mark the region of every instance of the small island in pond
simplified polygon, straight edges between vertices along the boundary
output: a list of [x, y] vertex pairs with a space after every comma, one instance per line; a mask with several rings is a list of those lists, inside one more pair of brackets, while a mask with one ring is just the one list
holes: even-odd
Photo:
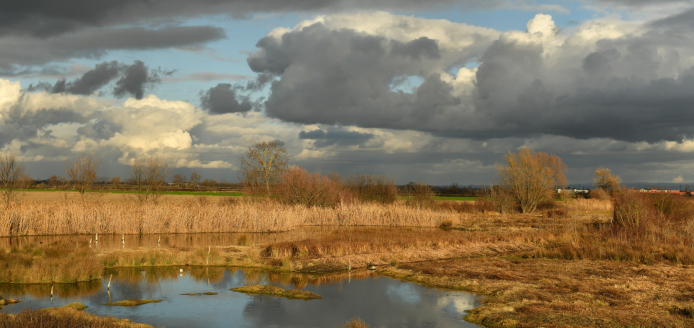
[[304, 299], [302, 300], [320, 299], [323, 297], [319, 295], [309, 291], [295, 290], [286, 290], [282, 288], [276, 286], [268, 285], [249, 285], [245, 286], [231, 289], [232, 291], [239, 292], [247, 294], [258, 294], [269, 295], [277, 297], [284, 297], [290, 299]]

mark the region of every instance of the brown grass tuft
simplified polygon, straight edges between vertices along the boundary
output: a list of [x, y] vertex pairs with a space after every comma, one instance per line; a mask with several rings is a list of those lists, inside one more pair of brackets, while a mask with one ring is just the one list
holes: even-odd
[[33, 328], [50, 327], [73, 328], [91, 327], [92, 328], [121, 328], [125, 327], [142, 328], [151, 328], [152, 326], [144, 324], [137, 324], [125, 319], [118, 319], [111, 317], [101, 317], [85, 313], [79, 310], [72, 308], [68, 306], [61, 308], [51, 308], [39, 310], [25, 310], [17, 314], [8, 314], [0, 313], [0, 326], [8, 328]]

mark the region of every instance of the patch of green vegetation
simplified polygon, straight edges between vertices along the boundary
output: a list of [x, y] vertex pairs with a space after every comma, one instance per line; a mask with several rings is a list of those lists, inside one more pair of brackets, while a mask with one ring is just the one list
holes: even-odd
[[67, 305], [63, 306], [63, 308], [69, 308], [81, 311], [82, 311], [89, 307], [79, 302], [74, 302]]
[[290, 299], [302, 299], [304, 300], [319, 299], [323, 297], [319, 295], [309, 291], [293, 290], [286, 290], [282, 288], [276, 286], [268, 285], [249, 285], [245, 286], [231, 289], [232, 291], [239, 292], [247, 294], [257, 294], [268, 295], [276, 297], [284, 297]]
[[129, 299], [127, 300], [110, 303], [105, 304], [105, 305], [126, 307], [139, 306], [144, 304], [161, 302], [161, 300], [136, 299]]

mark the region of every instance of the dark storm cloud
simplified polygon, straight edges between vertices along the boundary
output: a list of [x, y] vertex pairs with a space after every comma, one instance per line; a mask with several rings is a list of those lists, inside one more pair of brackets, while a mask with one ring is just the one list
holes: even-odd
[[[331, 124], [426, 131], [442, 136], [481, 139], [554, 135], [583, 139], [606, 138], [634, 142], [680, 141], [694, 137], [694, 115], [690, 105], [694, 102], [694, 69], [681, 69], [681, 57], [694, 52], [690, 46], [691, 29], [673, 22], [687, 22], [680, 14], [646, 25], [644, 34], [601, 40], [594, 44], [595, 52], [587, 52], [585, 47], [573, 49], [567, 44], [550, 57], [546, 55], [547, 47], [536, 36], [520, 36], [529, 40], [518, 42], [514, 37], [503, 37], [489, 45], [476, 59], [480, 63], [470, 95], [457, 95], [452, 84], [431, 67], [447, 68], [462, 60], [439, 48], [436, 40], [425, 38], [402, 42], [345, 29], [330, 29], [320, 23], [283, 34], [280, 38], [268, 35], [257, 43], [258, 50], [247, 59], [253, 71], [276, 75], [265, 108], [269, 116], [303, 124]], [[425, 81], [410, 93], [392, 90], [391, 85], [403, 77], [421, 76]], [[676, 29], [679, 33], [662, 34], [662, 26]]]
[[[371, 35], [362, 34], [350, 29], [330, 30], [320, 23], [295, 32], [284, 34], [280, 40], [269, 36], [260, 40], [257, 45], [261, 49], [247, 59], [250, 67], [253, 71], [281, 75], [282, 79], [272, 82], [270, 99], [265, 103], [267, 115], [290, 121], [304, 123], [321, 123], [381, 127], [404, 128], [416, 122], [425, 124], [435, 115], [447, 107], [459, 104], [460, 100], [451, 94], [452, 87], [442, 81], [439, 73], [426, 73], [422, 67], [441, 58], [439, 47], [434, 40], [422, 38], [406, 43]], [[412, 94], [391, 91], [389, 84], [405, 76], [423, 76], [425, 81]], [[469, 55], [461, 52], [460, 57]]]
[[234, 0], [230, 1], [208, 0], [191, 1], [183, 0], [158, 1], [138, 0], [107, 0], [101, 1], [79, 0], [53, 1], [49, 0], [26, 0], [22, 1], [0, 1], [0, 35], [30, 35], [44, 38], [91, 27], [100, 27], [127, 23], [150, 22], [154, 19], [184, 18], [197, 16], [226, 14], [238, 18], [245, 18], [254, 13], [269, 12], [285, 13], [290, 12], [305, 12], [378, 9], [383, 10], [426, 10], [439, 9], [443, 6], [456, 5], [473, 8], [489, 8], [503, 5], [509, 2], [502, 0], [481, 1], [471, 0], [434, 0], [425, 2], [417, 0], [390, 0], [380, 1], [358, 0]]
[[374, 138], [374, 135], [370, 133], [365, 133], [353, 131], [349, 131], [339, 128], [328, 128], [327, 131], [322, 130], [302, 131], [299, 134], [299, 139], [304, 139], [315, 140], [312, 146], [319, 148], [335, 145], [344, 146], [348, 146], [361, 145]]
[[84, 95], [90, 95], [108, 83], [119, 75], [122, 69], [121, 65], [116, 61], [100, 63], [95, 68], [87, 72], [80, 78], [67, 83], [65, 79], [58, 80], [53, 87], [43, 81], [36, 86], [30, 85], [27, 91], [36, 91], [41, 89], [55, 93], [66, 93]]
[[219, 83], [218, 85], [200, 93], [200, 99], [202, 108], [207, 110], [212, 114], [220, 114], [246, 112], [250, 111], [253, 107], [253, 105], [249, 99], [239, 94], [239, 88], [227, 83]]
[[40, 65], [55, 61], [63, 61], [76, 58], [98, 59], [109, 51], [116, 50], [145, 50], [186, 46], [203, 44], [207, 42], [226, 38], [224, 30], [220, 28], [209, 26], [186, 26], [170, 27], [155, 29], [149, 29], [138, 27], [103, 29], [88, 29], [47, 39], [11, 36], [0, 38], [0, 72], [6, 75], [26, 70], [26, 66]]
[[125, 68], [123, 75], [116, 83], [113, 93], [116, 97], [121, 97], [127, 94], [133, 95], [136, 99], [142, 99], [146, 88], [160, 82], [160, 78], [157, 72], [149, 70], [142, 61], [135, 61], [134, 64]]
[[59, 79], [53, 86], [46, 82], [40, 82], [35, 85], [30, 85], [26, 91], [44, 91], [52, 93], [63, 93], [83, 95], [90, 95], [119, 77], [121, 78], [116, 82], [112, 93], [117, 97], [121, 97], [129, 94], [138, 99], [142, 99], [145, 89], [154, 85], [161, 81], [160, 75], [171, 75], [175, 70], [165, 71], [161, 69], [151, 70], [141, 61], [136, 61], [131, 65], [122, 64], [116, 61], [97, 64], [94, 69], [88, 71], [78, 79], [69, 82], [65, 78]]

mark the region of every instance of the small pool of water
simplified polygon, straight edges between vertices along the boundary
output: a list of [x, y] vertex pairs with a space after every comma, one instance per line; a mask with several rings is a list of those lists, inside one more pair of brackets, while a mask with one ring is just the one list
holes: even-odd
[[[135, 322], [168, 327], [334, 327], [358, 316], [372, 327], [480, 327], [462, 320], [466, 310], [479, 306], [477, 297], [469, 293], [441, 290], [379, 276], [371, 272], [348, 274], [318, 275], [313, 276], [246, 269], [183, 267], [183, 273], [179, 268], [129, 269], [107, 270], [102, 281], [72, 285], [55, 285], [51, 301], [49, 285], [18, 285], [0, 284], [0, 290], [5, 296], [20, 299], [21, 303], [4, 307], [0, 312], [17, 313], [26, 308], [37, 309], [80, 302], [90, 307], [85, 312], [130, 319]], [[308, 301], [287, 299], [261, 295], [250, 296], [228, 290], [250, 284], [272, 284], [286, 289], [293, 288], [306, 290], [322, 295], [322, 299]], [[159, 299], [163, 302], [126, 308], [109, 306], [103, 304], [127, 299]], [[217, 295], [187, 296], [183, 293], [217, 292]], [[112, 274], [110, 292], [106, 287]]]

